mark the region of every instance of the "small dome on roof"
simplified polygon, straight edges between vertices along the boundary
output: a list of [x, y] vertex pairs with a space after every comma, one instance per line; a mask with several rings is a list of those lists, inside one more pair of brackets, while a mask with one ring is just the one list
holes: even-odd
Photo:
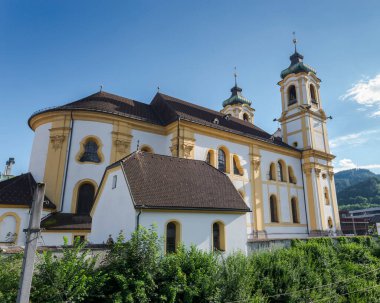
[[245, 98], [242, 94], [242, 89], [235, 84], [236, 85], [232, 88], [231, 89], [231, 96], [223, 102], [223, 107], [226, 107], [227, 105], [240, 104], [245, 104], [249, 106], [251, 106], [251, 104], [252, 102]]
[[291, 63], [290, 66], [282, 71], [280, 76], [283, 80], [287, 75], [294, 73], [295, 74], [302, 72], [306, 72], [307, 73], [311, 72], [315, 74], [316, 74], [316, 70], [311, 67], [304, 63], [303, 64], [303, 59], [304, 57], [296, 51], [295, 52], [290, 58]]

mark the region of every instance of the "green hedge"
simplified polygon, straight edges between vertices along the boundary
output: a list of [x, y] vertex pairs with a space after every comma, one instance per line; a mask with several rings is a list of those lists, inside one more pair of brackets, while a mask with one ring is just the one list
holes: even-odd
[[[186, 248], [181, 246], [175, 254], [164, 255], [161, 250], [162, 244], [154, 228], [147, 230], [141, 228], [138, 232], [133, 234], [131, 240], [127, 241], [122, 237], [111, 247], [109, 253], [99, 266], [95, 266], [96, 260], [78, 241], [73, 248], [65, 247], [62, 258], [54, 258], [50, 252], [39, 256], [40, 261], [33, 280], [32, 295], [32, 302], [142, 302], [216, 302], [224, 303], [233, 302], [246, 302], [250, 303], [271, 302], [379, 302], [380, 294], [380, 252], [378, 241], [370, 237], [313, 238], [306, 241], [294, 239], [290, 248], [254, 253], [247, 257], [239, 252], [227, 256], [222, 254], [202, 252], [194, 247]], [[14, 302], [16, 294], [21, 261], [20, 256], [0, 257], [0, 302]]]

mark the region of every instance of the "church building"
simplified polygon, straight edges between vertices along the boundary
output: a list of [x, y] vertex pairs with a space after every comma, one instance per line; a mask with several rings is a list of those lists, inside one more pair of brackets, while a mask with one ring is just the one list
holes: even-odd
[[329, 118], [325, 113], [319, 91], [321, 82], [314, 69], [303, 62], [303, 56], [295, 50], [288, 67], [281, 72], [280, 87], [282, 113], [278, 121], [282, 127], [274, 134], [269, 134], [255, 124], [255, 110], [235, 81], [230, 97], [221, 102], [221, 111], [216, 111], [158, 92], [149, 104], [101, 91], [74, 102], [36, 112], [28, 119], [28, 125], [35, 132], [28, 173], [0, 182], [0, 242], [13, 242], [23, 246], [25, 238], [22, 230], [28, 226], [28, 215], [36, 182], [44, 182], [46, 186], [41, 245], [62, 245], [64, 235], [72, 242], [76, 236], [95, 244], [105, 243], [110, 236], [115, 240], [121, 231], [127, 238], [139, 226], [149, 227], [154, 224], [167, 252], [175, 251], [178, 244], [193, 245], [205, 250], [247, 251], [247, 242], [265, 239], [287, 239], [341, 234], [332, 163], [334, 156], [330, 153], [326, 122]]

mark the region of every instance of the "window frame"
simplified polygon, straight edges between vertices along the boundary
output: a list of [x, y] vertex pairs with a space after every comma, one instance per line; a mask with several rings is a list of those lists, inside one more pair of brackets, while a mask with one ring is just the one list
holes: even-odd
[[[93, 135], [90, 135], [83, 138], [82, 139], [79, 145], [79, 150], [75, 158], [77, 163], [82, 165], [85, 164], [99, 165], [103, 163], [105, 158], [104, 157], [102, 150], [103, 146], [102, 141], [97, 137]], [[98, 147], [97, 151], [98, 159], [99, 157], [99, 162], [87, 161], [82, 161], [81, 159], [86, 150], [86, 144], [90, 141], [94, 141]]]
[[[165, 254], [176, 253], [178, 248], [180, 244], [181, 238], [181, 225], [179, 221], [177, 220], [170, 220], [166, 222], [165, 227]], [[174, 245], [174, 250], [172, 251], [168, 251], [168, 228], [169, 224], [173, 224], [175, 226]]]
[[[271, 194], [269, 198], [270, 206], [270, 222], [273, 223], [279, 223], [280, 221], [278, 200], [276, 195], [275, 194]], [[273, 201], [272, 199], [273, 197]]]
[[[212, 251], [217, 252], [224, 252], [226, 251], [225, 226], [224, 222], [220, 220], [216, 220], [218, 221], [214, 221], [211, 225], [211, 243]], [[217, 225], [219, 230], [218, 245], [220, 247], [215, 247], [215, 241], [214, 226]]]

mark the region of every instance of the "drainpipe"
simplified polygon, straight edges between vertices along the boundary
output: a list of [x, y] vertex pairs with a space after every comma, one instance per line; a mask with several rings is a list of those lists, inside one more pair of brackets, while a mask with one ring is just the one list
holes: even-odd
[[[303, 188], [304, 203], [305, 209], [306, 221], [308, 234], [310, 234], [309, 224], [308, 219], [307, 207], [306, 202], [306, 195], [305, 191], [306, 187], [305, 189], [304, 174], [303, 169], [302, 156], [300, 160], [301, 166], [301, 172]], [[302, 155], [302, 152], [301, 153]]]
[[180, 132], [180, 121], [181, 117], [178, 117], [177, 132], [177, 156], [179, 159], [179, 148], [180, 138], [179, 140]]
[[137, 215], [136, 222], [136, 226], [135, 230], [138, 231], [139, 229], [140, 216], [142, 212], [142, 208], [140, 208], [138, 213]]
[[74, 123], [73, 114], [71, 110], [70, 115], [71, 119], [70, 124], [70, 130], [68, 146], [66, 157], [66, 161], [65, 165], [63, 182], [61, 199], [61, 203], [60, 212], [64, 211], [63, 210], [63, 206], [64, 202], [65, 192], [67, 180], [67, 174], [70, 158], [69, 159], [70, 155], [71, 148], [72, 138], [74, 127]]

